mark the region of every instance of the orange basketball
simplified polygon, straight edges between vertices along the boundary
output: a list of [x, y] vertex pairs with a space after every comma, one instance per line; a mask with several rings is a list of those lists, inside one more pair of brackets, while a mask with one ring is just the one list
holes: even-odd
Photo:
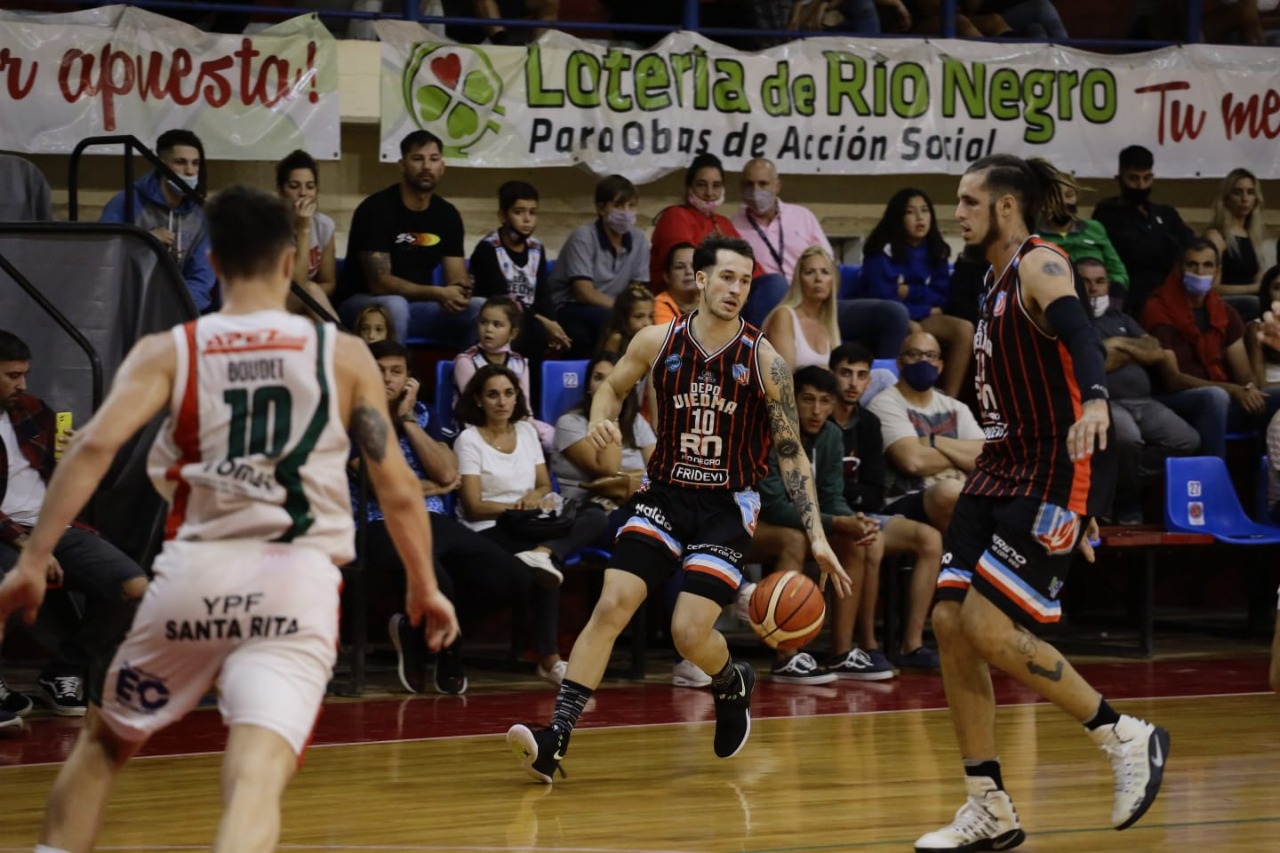
[[810, 643], [821, 630], [825, 615], [824, 597], [817, 584], [803, 574], [793, 571], [767, 575], [753, 590], [749, 605], [749, 616], [753, 629], [767, 645], [775, 649], [796, 650]]

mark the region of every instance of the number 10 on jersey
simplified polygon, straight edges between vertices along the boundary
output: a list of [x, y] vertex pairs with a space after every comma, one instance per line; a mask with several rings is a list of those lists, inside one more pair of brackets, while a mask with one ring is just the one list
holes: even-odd
[[715, 434], [717, 412], [713, 409], [697, 409], [691, 411], [689, 415], [690, 431], [680, 433], [680, 453], [707, 458], [717, 458], [722, 455], [723, 441], [721, 437]]
[[287, 444], [291, 430], [291, 396], [286, 386], [266, 385], [254, 389], [251, 396], [248, 389], [236, 388], [224, 390], [224, 401], [232, 408], [228, 430], [228, 460], [251, 455], [279, 456]]

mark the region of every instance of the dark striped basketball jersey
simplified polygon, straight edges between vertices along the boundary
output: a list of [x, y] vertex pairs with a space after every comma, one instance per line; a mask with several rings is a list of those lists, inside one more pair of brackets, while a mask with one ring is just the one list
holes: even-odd
[[752, 487], [765, 475], [771, 432], [758, 357], [759, 330], [743, 321], [739, 333], [713, 353], [707, 353], [693, 337], [691, 321], [696, 312], [673, 321], [649, 373], [656, 397], [655, 429], [658, 440], [646, 471], [651, 482], [703, 489], [739, 490]]
[[1028, 315], [1022, 297], [1019, 269], [1020, 261], [1033, 249], [1044, 247], [1060, 255], [1069, 271], [1071, 262], [1058, 247], [1032, 236], [1026, 240], [998, 279], [994, 267], [987, 272], [975, 340], [976, 382], [985, 443], [963, 492], [977, 496], [1026, 497], [1049, 502], [1082, 515], [1090, 514], [1090, 490], [1103, 485], [1092, 469], [1099, 456], [1074, 462], [1070, 457], [1066, 440], [1069, 429], [1082, 413], [1082, 401], [1069, 350], [1063, 341], [1044, 332]]

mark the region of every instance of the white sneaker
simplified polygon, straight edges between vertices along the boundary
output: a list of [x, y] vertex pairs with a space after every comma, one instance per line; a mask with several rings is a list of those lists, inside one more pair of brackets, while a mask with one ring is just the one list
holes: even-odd
[[1158, 794], [1170, 745], [1170, 737], [1165, 729], [1127, 715], [1121, 715], [1119, 722], [1111, 726], [1102, 726], [1088, 734], [1110, 758], [1115, 781], [1112, 821], [1118, 831], [1132, 825], [1144, 815]]
[[536, 668], [537, 675], [540, 679], [559, 687], [563, 681], [567, 670], [567, 660], [562, 659], [554, 664], [548, 669], [539, 664]]
[[673, 666], [672, 677], [672, 684], [677, 687], [704, 688], [712, 685], [712, 678], [691, 661], [683, 659]]
[[755, 582], [747, 582], [739, 587], [736, 594], [734, 604], [734, 613], [741, 622], [745, 624], [750, 624], [750, 600], [756, 586]]
[[965, 853], [982, 850], [1008, 851], [1025, 841], [1025, 834], [1020, 827], [1015, 809], [1007, 793], [996, 788], [994, 781], [989, 777], [965, 777], [968, 800], [957, 812], [954, 820], [950, 825], [922, 836], [915, 844], [915, 853]]
[[540, 586], [549, 587], [559, 587], [563, 582], [564, 576], [553, 560], [549, 553], [536, 550], [518, 552], [514, 556], [532, 569], [533, 581]]

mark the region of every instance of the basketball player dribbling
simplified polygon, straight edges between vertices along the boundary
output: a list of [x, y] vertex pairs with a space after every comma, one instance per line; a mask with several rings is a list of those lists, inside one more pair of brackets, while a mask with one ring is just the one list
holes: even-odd
[[1112, 820], [1117, 830], [1129, 827], [1146, 812], [1159, 791], [1169, 747], [1168, 732], [1139, 719], [1117, 713], [1036, 630], [1060, 619], [1059, 595], [1075, 549], [1094, 559], [1085, 530], [1097, 530], [1092, 518], [1114, 490], [1114, 466], [1105, 451], [1110, 423], [1101, 343], [1076, 292], [1072, 264], [1060, 250], [1030, 235], [1038, 221], [1063, 212], [1059, 172], [1046, 162], [995, 154], [973, 164], [959, 183], [957, 215], [967, 246], [980, 248], [989, 264], [975, 341], [978, 393], [986, 443], [965, 486], [947, 533], [933, 617], [947, 698], [960, 746], [968, 797], [951, 824], [918, 839], [917, 852], [1011, 850], [1026, 838], [1009, 795], [1005, 793], [997, 750], [993, 690], [988, 665], [998, 667], [1078, 720], [1111, 761], [1115, 780]]
[[279, 832], [281, 795], [298, 766], [330, 679], [336, 651], [341, 564], [353, 558], [354, 532], [345, 477], [351, 429], [407, 570], [407, 612], [414, 623], [426, 617], [429, 646], [439, 649], [458, 633], [453, 607], [437, 588], [431, 561], [430, 529], [420, 490], [393, 437], [380, 373], [363, 341], [284, 310], [296, 255], [292, 213], [275, 196], [238, 186], [223, 191], [207, 205], [213, 263], [226, 299], [222, 311], [139, 341], [121, 366], [105, 403], [73, 442], [50, 483], [41, 516], [16, 566], [0, 586], [0, 622], [19, 609], [32, 622], [44, 596], [45, 568], [59, 535], [89, 499], [121, 446], [162, 410], [169, 414], [147, 462], [153, 481], [170, 502], [165, 544], [154, 565], [155, 578], [92, 703], [84, 728], [53, 786], [37, 852], [76, 853], [92, 850], [115, 776], [151, 734], [184, 716], [216, 681], [222, 717], [230, 728], [222, 769], [224, 811], [213, 850], [223, 853], [274, 850]]
[[721, 758], [733, 757], [745, 744], [750, 730], [750, 699], [756, 678], [750, 664], [732, 661], [724, 637], [713, 629], [724, 605], [734, 600], [761, 503], [753, 485], [764, 476], [770, 441], [776, 446], [782, 478], [799, 513], [824, 582], [830, 578], [841, 597], [849, 590], [849, 579], [828, 544], [821, 524], [810, 464], [801, 444], [791, 369], [762, 335], [739, 317], [750, 290], [754, 259], [749, 245], [739, 239], [712, 234], [694, 253], [699, 306], [692, 314], [638, 332], [592, 400], [589, 437], [599, 449], [620, 446], [622, 440], [615, 420], [626, 396], [647, 375], [658, 445], [647, 467], [647, 484], [630, 500], [628, 517], [619, 531], [599, 601], [571, 653], [550, 726], [540, 730], [517, 724], [508, 731], [507, 742], [528, 773], [549, 784], [565, 753], [573, 727], [602, 678], [615, 640], [646, 596], [673, 571], [682, 571], [682, 585], [672, 618], [672, 637], [678, 653], [711, 675], [716, 711], [714, 751]]

